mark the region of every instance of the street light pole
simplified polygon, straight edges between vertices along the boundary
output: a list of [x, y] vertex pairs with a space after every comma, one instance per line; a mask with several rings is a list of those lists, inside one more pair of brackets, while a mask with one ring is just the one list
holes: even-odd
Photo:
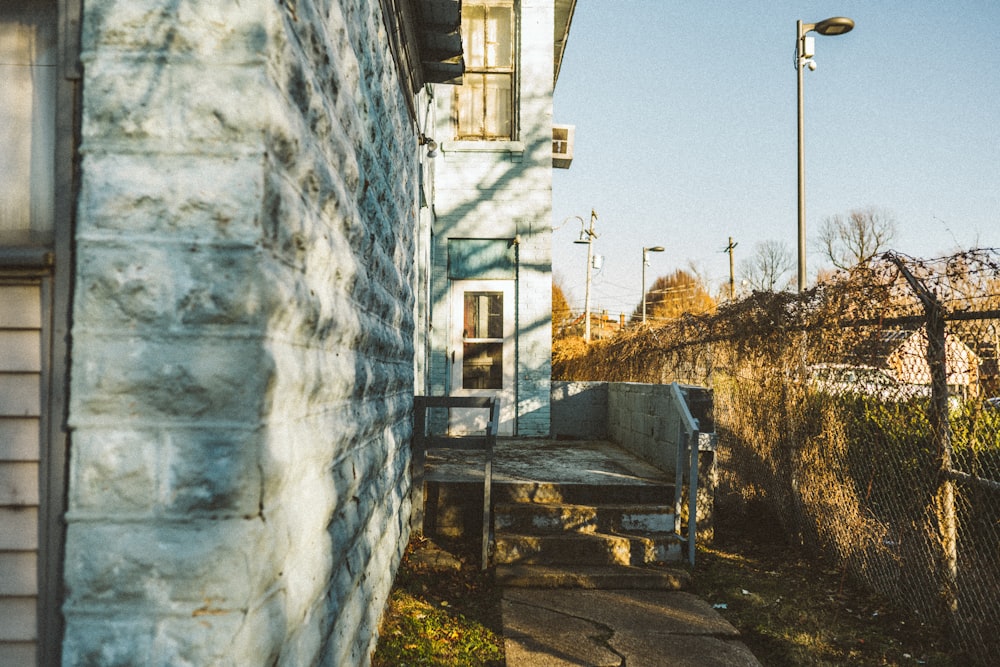
[[654, 246], [652, 247], [643, 247], [642, 252], [643, 252], [642, 257], [643, 262], [642, 267], [642, 290], [641, 294], [642, 300], [642, 323], [646, 324], [646, 318], [647, 300], [645, 284], [646, 286], [645, 268], [649, 264], [648, 257], [648, 252], [662, 252], [665, 250], [663, 246]]
[[796, 50], [795, 65], [797, 73], [797, 132], [798, 154], [798, 222], [797, 226], [798, 242], [798, 290], [800, 294], [806, 287], [806, 254], [804, 132], [803, 71], [806, 66], [815, 71], [816, 65], [813, 56], [812, 38], [806, 36], [812, 30], [822, 35], [834, 36], [850, 32], [854, 27], [854, 20], [844, 17], [832, 17], [816, 23], [803, 24], [801, 20], [796, 21]]
[[797, 288], [800, 293], [805, 289], [806, 279], [806, 243], [805, 220], [805, 188], [804, 181], [805, 177], [804, 160], [804, 114], [803, 91], [803, 67], [805, 66], [802, 47], [804, 38], [802, 20], [797, 20], [796, 65], [797, 75], [797, 136], [798, 156], [797, 160], [798, 176], [798, 197], [797, 244], [798, 259], [797, 278]]

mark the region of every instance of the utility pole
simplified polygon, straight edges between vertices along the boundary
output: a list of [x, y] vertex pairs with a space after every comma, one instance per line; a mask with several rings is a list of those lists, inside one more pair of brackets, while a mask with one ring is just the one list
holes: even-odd
[[734, 300], [734, 288], [735, 284], [734, 275], [734, 265], [733, 252], [738, 243], [739, 242], [734, 242], [732, 237], [729, 237], [728, 241], [729, 241], [728, 245], [722, 252], [728, 252], [729, 256], [729, 273], [730, 277], [729, 282], [729, 294], [730, 300]]
[[596, 213], [592, 208], [589, 229], [581, 230], [580, 238], [573, 243], [582, 244], [586, 243], [588, 247], [587, 256], [586, 287], [585, 290], [585, 333], [584, 338], [586, 343], [589, 344], [591, 337], [591, 321], [590, 300], [592, 273], [592, 264], [593, 260], [592, 247], [593, 241], [597, 236], [594, 230], [594, 225], [597, 219]]

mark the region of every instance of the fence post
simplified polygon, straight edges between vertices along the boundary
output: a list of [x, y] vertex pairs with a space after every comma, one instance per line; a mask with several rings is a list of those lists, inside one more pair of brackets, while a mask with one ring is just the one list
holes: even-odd
[[952, 469], [952, 434], [949, 420], [945, 318], [941, 308], [938, 304], [927, 312], [927, 335], [928, 339], [927, 358], [931, 370], [932, 398], [930, 421], [937, 450], [939, 465], [938, 485], [935, 496], [936, 512], [941, 550], [941, 590], [942, 602], [953, 636], [958, 609], [957, 594], [958, 587], [957, 542], [957, 525], [954, 482], [950, 476]]
[[928, 417], [937, 451], [939, 465], [937, 487], [934, 497], [935, 511], [940, 549], [939, 571], [941, 604], [951, 638], [957, 637], [958, 623], [958, 604], [957, 521], [955, 505], [955, 487], [952, 478], [952, 434], [949, 418], [947, 372], [946, 323], [944, 306], [908, 269], [900, 258], [890, 253], [886, 257], [895, 264], [921, 301], [925, 311], [927, 343], [926, 358], [930, 369], [931, 381], [931, 405]]

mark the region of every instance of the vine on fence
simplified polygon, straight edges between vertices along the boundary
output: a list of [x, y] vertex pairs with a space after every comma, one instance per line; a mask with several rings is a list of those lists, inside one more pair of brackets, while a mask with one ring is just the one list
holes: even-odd
[[929, 261], [891, 253], [802, 294], [764, 292], [724, 305], [711, 315], [684, 316], [661, 325], [635, 327], [590, 347], [585, 354], [554, 360], [554, 375], [562, 379], [701, 384], [714, 389], [714, 421], [719, 442], [717, 512], [767, 512], [778, 520], [790, 541], [834, 558], [862, 583], [907, 608], [924, 621], [947, 626], [957, 650], [983, 665], [1000, 652], [1000, 256], [995, 250], [977, 250]]

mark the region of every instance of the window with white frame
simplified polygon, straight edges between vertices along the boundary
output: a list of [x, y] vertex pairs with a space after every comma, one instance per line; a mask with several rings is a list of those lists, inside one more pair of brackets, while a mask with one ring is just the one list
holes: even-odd
[[513, 0], [481, 0], [477, 2], [464, 2], [462, 9], [462, 37], [466, 69], [461, 86], [456, 86], [453, 112], [456, 124], [456, 138], [462, 140], [513, 140], [515, 61], [515, 26]]

